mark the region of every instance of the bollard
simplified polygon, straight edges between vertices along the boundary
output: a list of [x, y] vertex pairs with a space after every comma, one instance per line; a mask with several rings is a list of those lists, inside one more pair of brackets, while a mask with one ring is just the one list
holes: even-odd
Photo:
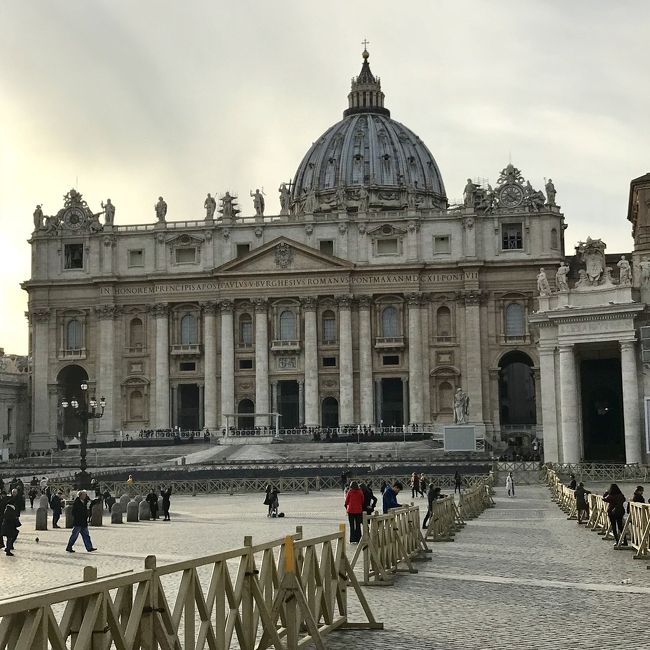
[[123, 524], [123, 511], [119, 503], [115, 503], [111, 510], [111, 524]]
[[68, 502], [65, 506], [63, 510], [64, 517], [65, 521], [65, 528], [73, 528], [72, 503]]
[[103, 526], [103, 507], [101, 501], [100, 501], [92, 505], [91, 510], [91, 522], [90, 522], [92, 526]]
[[48, 509], [49, 505], [48, 499], [46, 495], [41, 495], [39, 499], [39, 507], [43, 508]]
[[36, 511], [35, 524], [35, 530], [39, 531], [40, 530], [44, 531], [48, 529], [47, 524], [47, 509], [43, 507], [39, 507]]
[[127, 522], [138, 522], [139, 518], [138, 514], [139, 506], [135, 500], [131, 500], [127, 505], [127, 511], [126, 509], [127, 517]]
[[118, 500], [121, 506], [123, 511], [125, 511], [128, 503], [129, 503], [130, 499], [129, 495], [123, 494]]
[[138, 504], [138, 510], [139, 520], [151, 520], [151, 514], [150, 510], [149, 503], [143, 500]]

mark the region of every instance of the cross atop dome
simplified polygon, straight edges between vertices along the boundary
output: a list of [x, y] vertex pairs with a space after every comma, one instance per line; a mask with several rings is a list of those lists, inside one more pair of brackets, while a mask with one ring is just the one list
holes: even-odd
[[377, 113], [389, 116], [390, 112], [384, 107], [384, 94], [381, 90], [380, 79], [372, 74], [368, 60], [370, 55], [367, 50], [368, 40], [366, 38], [361, 42], [364, 47], [362, 54], [363, 61], [362, 68], [358, 77], [352, 79], [351, 87], [351, 91], [348, 96], [349, 108], [344, 111], [344, 116], [359, 113]]

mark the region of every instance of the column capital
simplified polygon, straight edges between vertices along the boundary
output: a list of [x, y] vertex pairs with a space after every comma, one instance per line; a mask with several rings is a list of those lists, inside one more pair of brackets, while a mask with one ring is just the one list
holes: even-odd
[[563, 352], [564, 354], [573, 352], [575, 345], [571, 343], [569, 344], [565, 343], [558, 345], [558, 349], [561, 355]]
[[216, 302], [212, 301], [207, 301], [209, 302], [204, 302], [200, 303], [200, 307], [203, 313], [207, 315], [212, 315], [216, 314], [218, 306]]
[[169, 305], [166, 303], [157, 303], [152, 306], [151, 310], [154, 318], [167, 318], [169, 310]]
[[358, 303], [359, 309], [367, 310], [371, 310], [372, 300], [372, 296], [364, 294], [362, 295], [355, 296]]
[[419, 308], [421, 304], [422, 300], [422, 294], [418, 292], [413, 292], [405, 294], [405, 298], [409, 307]]
[[351, 308], [353, 295], [346, 294], [342, 295], [336, 297], [337, 305], [338, 303], [339, 310], [350, 310]]
[[233, 301], [229, 300], [222, 300], [217, 304], [219, 304], [219, 308], [222, 314], [227, 313], [232, 313], [234, 309], [234, 305]]
[[488, 297], [488, 292], [477, 289], [466, 289], [468, 290], [463, 290], [456, 293], [456, 299], [466, 305], [464, 306], [478, 306], [483, 303]]
[[620, 341], [619, 343], [621, 351], [624, 352], [634, 352], [635, 350], [636, 342], [634, 341]]
[[41, 309], [34, 310], [30, 312], [32, 320], [38, 323], [43, 323], [49, 321], [51, 311], [47, 308]]
[[310, 296], [301, 299], [302, 307], [304, 311], [316, 311], [318, 304], [318, 297]]
[[94, 310], [96, 315], [99, 320], [112, 320], [116, 318], [121, 312], [121, 308], [119, 305], [111, 304], [102, 304], [104, 305], [95, 306]]
[[256, 313], [265, 314], [268, 310], [268, 300], [265, 298], [256, 298], [252, 301], [254, 304], [254, 308]]

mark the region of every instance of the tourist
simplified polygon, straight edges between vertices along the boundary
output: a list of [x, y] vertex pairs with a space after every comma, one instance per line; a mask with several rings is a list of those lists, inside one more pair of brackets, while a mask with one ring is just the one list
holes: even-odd
[[152, 521], [158, 519], [158, 498], [153, 488], [152, 488], [146, 498], [146, 502], [149, 503], [150, 513]]
[[38, 490], [35, 486], [30, 486], [30, 488], [28, 492], [28, 496], [30, 503], [30, 509], [32, 509], [33, 511], [34, 505], [34, 501], [36, 497], [38, 494]]
[[372, 489], [370, 485], [363, 482], [360, 486], [364, 494], [364, 510], [368, 515], [372, 514], [375, 509], [377, 502], [377, 497], [375, 497]]
[[383, 494], [388, 486], [388, 482], [387, 484], [386, 481], [382, 481], [379, 487], [379, 491]]
[[403, 488], [402, 482], [395, 481], [392, 486], [387, 485], [383, 493], [383, 513], [387, 514], [390, 509], [393, 508], [401, 507], [397, 500], [397, 495]]
[[581, 524], [584, 519], [588, 519], [589, 515], [589, 508], [586, 497], [590, 492], [584, 488], [584, 483], [580, 482], [573, 492], [576, 500], [577, 516], [577, 523]]
[[515, 497], [515, 486], [513, 477], [512, 472], [509, 472], [505, 483], [506, 490], [508, 497]]
[[361, 538], [361, 527], [364, 505], [364, 493], [357, 481], [352, 481], [350, 487], [345, 496], [345, 500], [344, 504], [348, 516], [350, 527], [350, 544], [358, 544]]
[[617, 484], [613, 483], [607, 491], [603, 495], [603, 500], [608, 503], [607, 513], [610, 521], [612, 532], [616, 541], [614, 542], [617, 546], [623, 526], [624, 508], [625, 498]]
[[574, 474], [571, 474], [570, 476], [569, 489], [574, 490], [576, 489], [577, 482]]
[[270, 516], [274, 518], [279, 516], [279, 500], [278, 495], [279, 493], [277, 488], [273, 487], [269, 496], [270, 504], [269, 503], [270, 511]]
[[58, 524], [62, 511], [64, 503], [63, 494], [62, 490], [60, 490], [52, 496], [50, 505], [52, 509], [53, 514], [53, 518], [52, 522], [53, 528], [61, 528]]
[[271, 498], [272, 488], [270, 484], [266, 484], [264, 503], [262, 504], [267, 505], [267, 517], [271, 517], [272, 506], [271, 505]]
[[419, 474], [413, 471], [411, 478], [412, 498], [415, 498], [416, 494], [420, 494], [420, 479]]
[[428, 528], [428, 524], [430, 519], [432, 515], [434, 501], [445, 497], [441, 493], [441, 488], [433, 485], [431, 482], [427, 493], [428, 505], [428, 509], [423, 522], [422, 527], [424, 529]]
[[0, 489], [0, 548], [4, 548], [4, 535], [2, 532], [2, 528], [4, 513], [6, 507], [9, 502], [9, 498], [4, 490], [4, 483]]
[[4, 512], [2, 522], [2, 527], [0, 531], [0, 539], [6, 538], [5, 553], [8, 556], [13, 556], [14, 543], [18, 535], [18, 529], [21, 525], [19, 514], [15, 505], [11, 503], [7, 503]]
[[424, 497], [426, 490], [427, 492], [427, 487], [428, 483], [424, 473], [420, 473], [420, 496]]
[[97, 550], [93, 545], [88, 530], [87, 502], [88, 496], [86, 490], [80, 490], [73, 503], [72, 509], [73, 527], [72, 532], [66, 547], [66, 552], [75, 553], [73, 547], [79, 535], [81, 535], [85, 547], [88, 552], [92, 552]]
[[[643, 495], [644, 491], [643, 486], [637, 486], [630, 501], [630, 502], [641, 503], [646, 503]], [[627, 540], [627, 535], [622, 542], [623, 547], [628, 545]], [[627, 512], [628, 518], [630, 513], [629, 501], [627, 507]]]
[[462, 479], [461, 475], [458, 470], [456, 470], [454, 476], [454, 495], [457, 491], [460, 495], [462, 488]]
[[172, 487], [170, 486], [166, 488], [161, 487], [160, 492], [162, 499], [162, 505], [164, 517], [163, 521], [170, 521], [170, 500], [172, 491]]
[[133, 476], [130, 473], [126, 482], [128, 485], [132, 485], [134, 482]]

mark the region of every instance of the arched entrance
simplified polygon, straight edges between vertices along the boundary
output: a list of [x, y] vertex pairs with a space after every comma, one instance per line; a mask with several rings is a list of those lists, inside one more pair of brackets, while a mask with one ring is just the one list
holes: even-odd
[[533, 361], [528, 355], [520, 351], [513, 351], [505, 354], [499, 362], [499, 408], [502, 440], [508, 442], [509, 451], [514, 454], [525, 454], [531, 451], [530, 445], [536, 434], [536, 403]]
[[328, 428], [337, 428], [339, 425], [339, 408], [338, 401], [333, 397], [326, 397], [322, 403], [322, 426]]
[[[61, 399], [65, 399], [69, 402], [76, 398], [80, 403], [84, 398], [80, 387], [83, 382], [88, 382], [88, 375], [83, 367], [76, 365], [71, 365], [64, 367], [57, 375], [58, 393]], [[75, 414], [74, 409], [70, 408], [62, 408], [59, 400], [59, 425], [57, 433], [58, 440], [68, 440], [74, 437], [78, 437], [87, 424]]]
[[[254, 429], [255, 423], [254, 416], [245, 416], [239, 415], [237, 427], [240, 429], [250, 430]], [[239, 402], [238, 409], [238, 414], [254, 413], [254, 404], [252, 400], [248, 399], [244, 399]]]

